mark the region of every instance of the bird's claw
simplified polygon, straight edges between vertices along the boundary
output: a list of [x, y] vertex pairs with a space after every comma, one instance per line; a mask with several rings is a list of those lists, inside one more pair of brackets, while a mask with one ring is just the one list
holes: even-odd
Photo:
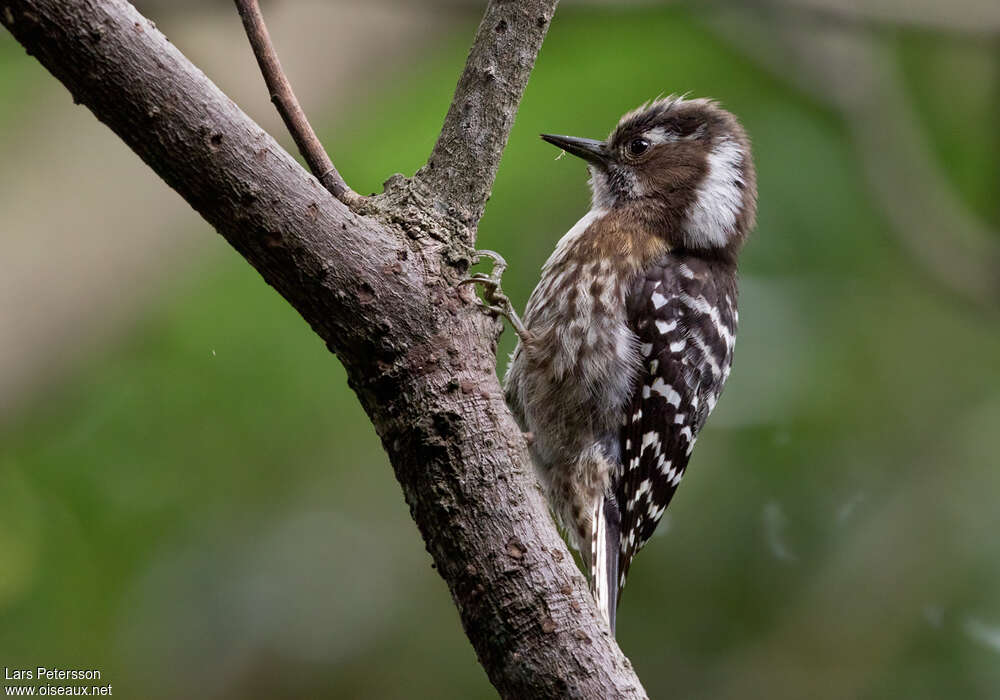
[[502, 316], [509, 321], [517, 334], [523, 341], [527, 336], [526, 329], [516, 312], [511, 301], [503, 291], [501, 285], [502, 275], [507, 266], [505, 259], [497, 253], [489, 250], [475, 251], [473, 258], [474, 264], [486, 257], [493, 261], [493, 267], [490, 273], [475, 273], [459, 282], [460, 285], [466, 284], [481, 285], [483, 292], [481, 302], [482, 306], [492, 314]]

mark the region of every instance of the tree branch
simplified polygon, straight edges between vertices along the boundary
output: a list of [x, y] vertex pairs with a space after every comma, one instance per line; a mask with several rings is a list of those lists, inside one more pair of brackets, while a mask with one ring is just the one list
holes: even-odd
[[523, 0], [508, 2], [494, 0], [489, 3], [479, 27], [440, 134], [427, 163], [417, 174], [416, 178], [429, 185], [439, 198], [439, 206], [473, 228], [482, 216], [520, 101], [557, 4], [559, 0]]
[[[379, 434], [428, 549], [451, 592], [465, 630], [494, 686], [504, 698], [643, 698], [645, 692], [596, 609], [585, 582], [555, 530], [531, 471], [523, 438], [504, 403], [495, 373], [495, 341], [499, 324], [481, 313], [468, 289], [455, 287], [468, 269], [467, 246], [458, 239], [463, 225], [418, 196], [395, 210], [372, 205], [373, 216], [360, 216], [338, 201], [124, 0], [0, 0], [0, 20], [29, 51], [209, 222], [282, 294], [340, 357], [352, 386]], [[507, 32], [525, 32], [520, 40], [504, 39], [513, 59], [525, 62], [522, 86], [542, 29], [509, 23]], [[503, 136], [490, 137], [491, 179]], [[466, 174], [455, 148], [445, 158], [455, 173]], [[500, 104], [516, 105], [517, 97], [508, 86]], [[495, 17], [499, 2], [486, 13]]]
[[312, 173], [334, 196], [349, 206], [359, 203], [361, 197], [347, 185], [320, 142], [300, 105], [284, 72], [272, 43], [257, 0], [234, 0], [255, 56], [275, 106]]

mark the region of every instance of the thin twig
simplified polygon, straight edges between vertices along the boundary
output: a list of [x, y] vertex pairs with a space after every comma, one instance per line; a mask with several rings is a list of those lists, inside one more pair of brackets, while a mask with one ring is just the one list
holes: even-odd
[[348, 186], [337, 170], [315, 133], [297, 99], [283, 70], [272, 42], [257, 0], [234, 0], [252, 48], [274, 104], [312, 173], [336, 198], [348, 205], [355, 204], [363, 198]]

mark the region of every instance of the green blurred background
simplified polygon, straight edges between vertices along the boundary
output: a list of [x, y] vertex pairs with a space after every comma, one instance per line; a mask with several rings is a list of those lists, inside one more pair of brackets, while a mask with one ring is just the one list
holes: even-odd
[[[522, 307], [551, 248], [589, 205], [584, 168], [538, 140], [539, 131], [602, 136], [623, 112], [663, 92], [716, 97], [741, 117], [753, 139], [760, 181], [760, 223], [742, 258], [741, 325], [733, 374], [667, 517], [633, 568], [619, 617], [619, 640], [653, 698], [1000, 698], [1000, 323], [1000, 7], [994, 2], [788, 0], [780, 3], [620, 4], [564, 1], [531, 78], [480, 232], [479, 244], [507, 256], [506, 289]], [[417, 533], [386, 459], [335, 358], [282, 299], [5, 33], [0, 38], [0, 525], [0, 667], [98, 667], [119, 698], [495, 698]], [[433, 144], [482, 8], [478, 2], [285, 2], [263, 6], [286, 68], [340, 170], [359, 192], [375, 192], [393, 172], [414, 173]], [[227, 2], [139, 2], [176, 44], [285, 144], [234, 11]], [[501, 372], [513, 342], [508, 331], [501, 346]]]

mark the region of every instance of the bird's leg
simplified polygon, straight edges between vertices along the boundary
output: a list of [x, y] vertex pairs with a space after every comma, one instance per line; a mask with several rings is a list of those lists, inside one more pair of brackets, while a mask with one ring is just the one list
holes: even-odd
[[492, 259], [493, 267], [490, 273], [475, 273], [462, 280], [459, 284], [470, 284], [481, 285], [483, 290], [483, 306], [493, 314], [505, 317], [509, 322], [522, 341], [526, 341], [528, 334], [512, 303], [501, 288], [501, 279], [507, 264], [503, 257], [495, 252], [487, 250], [479, 250], [474, 253], [473, 258], [474, 264], [485, 258]]

